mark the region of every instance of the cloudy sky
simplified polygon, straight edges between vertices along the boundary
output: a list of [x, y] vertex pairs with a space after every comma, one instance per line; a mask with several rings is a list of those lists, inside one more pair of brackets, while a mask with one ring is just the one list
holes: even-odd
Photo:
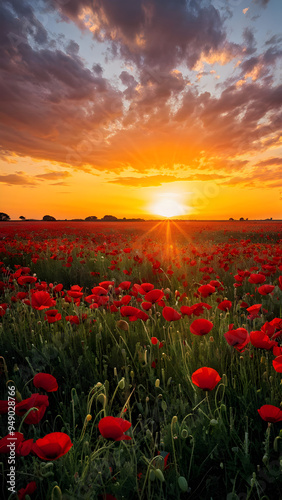
[[59, 218], [71, 218], [110, 214], [120, 217], [154, 217], [158, 215], [176, 215], [194, 218], [282, 218], [282, 59], [281, 0], [2, 0], [0, 8], [0, 102], [0, 210], [15, 218], [20, 216], [40, 218], [47, 213]]

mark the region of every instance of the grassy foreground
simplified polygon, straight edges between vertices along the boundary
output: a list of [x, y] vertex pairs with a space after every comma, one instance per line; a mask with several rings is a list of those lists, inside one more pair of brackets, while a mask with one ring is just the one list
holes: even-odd
[[[182, 224], [162, 223], [160, 227], [136, 231], [133, 225], [125, 231], [110, 224], [82, 231], [75, 228], [59, 234], [48, 223], [30, 231], [5, 229], [5, 223], [0, 226], [5, 236], [0, 245], [1, 275], [0, 353], [1, 401], [8, 400], [8, 386], [15, 386], [17, 404], [36, 393], [49, 397], [46, 411], [38, 423], [28, 423], [28, 416], [37, 414], [31, 409], [16, 417], [16, 430], [33, 443], [53, 432], [65, 433], [73, 444], [66, 453], [48, 460], [38, 456], [32, 449], [25, 455], [19, 453], [16, 459], [16, 491], [34, 481], [36, 485], [34, 492], [9, 495], [7, 488], [8, 456], [4, 451], [0, 456], [2, 479], [1, 490], [3, 498], [86, 500], [104, 498], [121, 500], [202, 499], [270, 499], [282, 497], [282, 440], [281, 421], [264, 420], [257, 411], [265, 404], [281, 408], [281, 367], [279, 363], [282, 323], [282, 270], [281, 225], [272, 228], [244, 226], [229, 230], [198, 227], [190, 234]], [[131, 437], [120, 441], [102, 436], [97, 424], [106, 416], [121, 417], [132, 424], [124, 435]], [[212, 390], [201, 389], [192, 382], [192, 374], [201, 367], [210, 367], [218, 372], [220, 380]], [[51, 392], [33, 386], [36, 373], [49, 373], [57, 379], [58, 389]], [[240, 342], [230, 345], [224, 335], [231, 329], [247, 329], [246, 345], [240, 348]], [[190, 327], [199, 318], [210, 321], [213, 328], [207, 333], [192, 334]], [[150, 284], [164, 294], [157, 300], [148, 301], [142, 283]], [[272, 344], [255, 342], [249, 332], [263, 332]], [[1, 414], [0, 435], [4, 438], [8, 433], [7, 414]], [[201, 303], [207, 304], [194, 313], [181, 308]], [[38, 292], [48, 293], [51, 301], [40, 305]], [[164, 317], [164, 308], [173, 308], [179, 315], [170, 316]], [[143, 312], [140, 317], [129, 314], [128, 305]], [[258, 289], [264, 285], [272, 285], [272, 290], [264, 295]], [[208, 295], [198, 288], [209, 285], [215, 289]], [[224, 310], [218, 307], [225, 299], [232, 305]], [[259, 283], [252, 282], [252, 275], [264, 276]], [[259, 304], [257, 313], [246, 310]], [[55, 308], [54, 321], [47, 314]], [[33, 283], [25, 277], [36, 277]]]

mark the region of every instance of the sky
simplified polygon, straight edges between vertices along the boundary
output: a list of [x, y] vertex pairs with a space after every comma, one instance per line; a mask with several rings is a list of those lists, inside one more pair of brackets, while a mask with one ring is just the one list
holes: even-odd
[[100, 218], [104, 216], [153, 218], [174, 216], [178, 218], [209, 219], [247, 218], [251, 219], [282, 218], [282, 0], [1, 0], [0, 12], [0, 210], [16, 220], [21, 216], [40, 219], [47, 214], [60, 219], [83, 218], [94, 215]]

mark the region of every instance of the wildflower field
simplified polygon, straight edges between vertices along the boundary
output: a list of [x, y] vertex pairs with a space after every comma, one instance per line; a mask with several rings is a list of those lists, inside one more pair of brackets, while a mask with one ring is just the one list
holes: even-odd
[[141, 500], [184, 499], [223, 500], [282, 499], [282, 246], [282, 224], [274, 222], [159, 222], [121, 223], [29, 222], [0, 223], [0, 444], [1, 498], [35, 500], [90, 500], [94, 499]]

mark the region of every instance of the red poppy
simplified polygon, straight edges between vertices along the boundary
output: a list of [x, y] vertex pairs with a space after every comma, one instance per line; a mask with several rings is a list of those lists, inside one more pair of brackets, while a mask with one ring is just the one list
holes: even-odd
[[129, 281], [125, 281], [121, 282], [118, 286], [118, 288], [120, 288], [122, 290], [129, 290], [129, 289], [131, 286], [131, 282]]
[[272, 350], [274, 356], [278, 357], [278, 356], [282, 355], [282, 347], [276, 346], [274, 346], [273, 348], [273, 352]]
[[248, 280], [251, 284], [260, 284], [265, 282], [266, 281], [266, 277], [262, 274], [251, 274]]
[[233, 331], [233, 325], [230, 325], [231, 328], [229, 328], [228, 332], [225, 333], [224, 336], [228, 344], [235, 347], [238, 351], [240, 351], [248, 344], [250, 340], [248, 332], [245, 328], [241, 328], [235, 329]]
[[272, 362], [274, 368], [276, 372], [281, 373], [282, 373], [282, 355], [280, 355], [276, 357]]
[[37, 281], [37, 277], [31, 276], [20, 276], [18, 279], [18, 284], [23, 285], [28, 284], [32, 284], [36, 282]]
[[166, 321], [176, 321], [180, 319], [182, 317], [180, 313], [173, 308], [168, 306], [165, 306], [162, 311], [162, 314]]
[[50, 307], [54, 307], [56, 304], [56, 300], [52, 299], [48, 292], [42, 291], [37, 291], [33, 293], [32, 292], [31, 301], [31, 306], [35, 309], [40, 310], [47, 309]]
[[151, 302], [147, 302], [145, 301], [141, 303], [141, 307], [146, 311], [150, 309], [152, 307], [152, 303]]
[[45, 390], [47, 392], [53, 392], [58, 390], [58, 384], [56, 378], [50, 374], [44, 373], [39, 373], [34, 376], [33, 381], [34, 386], [37, 388]]
[[9, 434], [4, 437], [0, 440], [0, 453], [10, 453], [10, 450], [14, 447], [16, 453], [17, 455], [21, 444], [24, 440], [24, 435], [21, 433], [17, 432], [13, 432], [13, 435]]
[[230, 310], [232, 306], [232, 302], [228, 300], [223, 300], [225, 301], [220, 302], [218, 306], [218, 310], [219, 309], [223, 311], [228, 311]]
[[25, 500], [26, 495], [31, 495], [37, 488], [36, 482], [34, 481], [29, 482], [26, 487], [19, 490], [17, 494], [18, 496], [18, 500]]
[[107, 295], [107, 290], [104, 288], [100, 286], [97, 286], [91, 289], [92, 294], [99, 296], [102, 295]]
[[33, 407], [38, 409], [37, 410], [33, 410], [29, 413], [25, 419], [25, 423], [30, 425], [31, 424], [38, 424], [44, 416], [46, 409], [49, 404], [48, 396], [35, 393], [30, 397], [18, 403], [16, 403], [15, 410], [16, 415], [23, 417], [22, 416], [29, 410]]
[[[139, 290], [140, 293], [143, 294], [147, 293], [154, 289], [154, 285], [150, 283], [142, 283], [141, 285], [142, 291]], [[145, 293], [142, 293], [143, 292]]]
[[60, 313], [59, 314], [57, 309], [47, 310], [45, 313], [44, 319], [47, 320], [49, 324], [52, 323], [54, 323], [61, 320], [62, 317]]
[[217, 371], [211, 368], [207, 367], [202, 367], [197, 370], [193, 373], [191, 378], [193, 383], [197, 386], [203, 390], [207, 391], [209, 390], [213, 390], [216, 385], [218, 384], [221, 379], [221, 378]]
[[258, 292], [262, 295], [264, 295], [264, 296], [269, 294], [272, 293], [275, 287], [274, 285], [269, 285], [265, 284], [267, 285], [263, 285], [258, 288]]
[[129, 436], [124, 434], [131, 426], [131, 423], [121, 418], [109, 416], [101, 419], [98, 425], [98, 429], [103, 437], [109, 439], [114, 439], [115, 441], [128, 440], [133, 439]]
[[198, 303], [197, 303], [191, 306], [181, 306], [180, 310], [182, 314], [182, 315], [186, 315], [190, 316], [192, 315], [199, 316], [204, 313], [204, 308], [208, 309], [209, 311], [212, 307], [209, 304], [202, 302]]
[[268, 422], [275, 423], [281, 421], [282, 421], [282, 412], [279, 408], [272, 405], [264, 405], [259, 409], [257, 410], [260, 415], [262, 419]]
[[124, 317], [128, 317], [129, 321], [136, 321], [137, 319], [141, 319], [144, 321], [145, 321], [150, 317], [143, 311], [139, 310], [139, 309], [132, 306], [122, 306], [120, 310], [122, 316]]
[[6, 414], [8, 411], [8, 401], [6, 400], [0, 400], [0, 415], [2, 414]]
[[144, 296], [145, 301], [149, 302], [154, 303], [158, 302], [164, 296], [164, 292], [162, 290], [158, 289], [154, 289], [145, 294], [145, 298]]
[[253, 346], [257, 347], [258, 348], [262, 348], [268, 350], [272, 349], [273, 347], [277, 345], [277, 341], [271, 340], [270, 339], [264, 332], [260, 331], [253, 331], [251, 332], [250, 333], [250, 340]]
[[47, 435], [43, 438], [38, 439], [33, 445], [32, 450], [38, 457], [44, 460], [56, 460], [66, 454], [70, 449], [73, 445], [68, 435], [62, 432], [54, 432]]
[[199, 287], [197, 291], [201, 296], [205, 298], [209, 296], [215, 292], [216, 288], [213, 286], [209, 284], [205, 285], [203, 285]]
[[282, 290], [282, 274], [280, 277], [279, 275], [278, 281], [278, 285], [281, 290]]
[[211, 321], [201, 318], [200, 319], [194, 320], [190, 326], [190, 330], [192, 334], [196, 335], [201, 336], [205, 335], [209, 333], [213, 327], [213, 323]]
[[109, 287], [113, 287], [115, 284], [115, 282], [113, 281], [102, 281], [104, 282], [100, 282], [99, 285], [101, 287], [105, 289], [106, 290], [110, 289], [109, 288]]
[[251, 320], [257, 317], [258, 317], [260, 309], [262, 305], [263, 304], [255, 304], [252, 306], [247, 308], [247, 311], [251, 314], [248, 317], [248, 319], [252, 319]]
[[156, 337], [151, 337], [151, 342], [153, 345], [157, 345], [159, 341], [158, 340]]
[[76, 315], [70, 315], [65, 317], [66, 321], [71, 322], [69, 323], [79, 325], [80, 321], [78, 316]]

